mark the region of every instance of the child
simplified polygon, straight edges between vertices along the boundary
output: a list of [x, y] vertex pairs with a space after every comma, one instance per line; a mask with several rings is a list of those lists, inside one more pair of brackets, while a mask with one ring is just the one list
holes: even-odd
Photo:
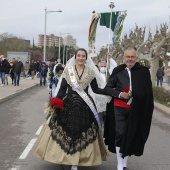
[[48, 83], [47, 81], [48, 87], [50, 90], [49, 95], [50, 93], [50, 97], [52, 97], [52, 87], [54, 83], [54, 73], [51, 71], [49, 71], [48, 78]]
[[50, 97], [55, 97], [54, 94], [55, 94], [55, 90], [56, 88], [62, 73], [64, 69], [63, 67], [59, 65], [60, 66], [56, 66], [55, 71], [55, 76], [54, 74], [51, 70], [49, 73], [49, 76], [48, 81], [50, 92]]

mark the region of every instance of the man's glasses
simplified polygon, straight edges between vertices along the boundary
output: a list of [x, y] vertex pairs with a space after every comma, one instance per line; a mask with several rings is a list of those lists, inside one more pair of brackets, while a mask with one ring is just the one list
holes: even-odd
[[135, 56], [124, 56], [129, 59], [132, 58], [130, 59], [135, 59], [137, 57]]

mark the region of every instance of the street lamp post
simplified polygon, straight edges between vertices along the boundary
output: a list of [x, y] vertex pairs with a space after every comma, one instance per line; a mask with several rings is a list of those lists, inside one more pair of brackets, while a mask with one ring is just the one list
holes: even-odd
[[[65, 40], [67, 41], [63, 42], [64, 47], [63, 50], [63, 65], [68, 61], [67, 60], [67, 54], [65, 55], [65, 50], [66, 52], [67, 53], [66, 49], [67, 51], [66, 44], [68, 47], [68, 42], [70, 41]], [[65, 57], [66, 55], [66, 62], [65, 61]]]
[[46, 29], [47, 15], [48, 13], [59, 12], [63, 12], [61, 10], [55, 11], [48, 11], [46, 7], [45, 9], [45, 26], [44, 39], [44, 48], [43, 59], [44, 63], [46, 59]]
[[58, 61], [57, 59], [58, 63], [61, 63], [60, 52], [60, 45], [61, 47], [60, 42], [61, 35], [67, 34], [71, 34], [69, 33], [61, 33], [60, 31], [59, 38], [59, 43], [58, 56]]
[[71, 55], [75, 55], [70, 53], [72, 52], [69, 52], [73, 49], [71, 48], [67, 48], [66, 51], [66, 60], [65, 65], [67, 63], [67, 59], [68, 61], [71, 57]]
[[66, 63], [67, 63], [68, 51], [68, 49], [66, 49]]
[[64, 62], [65, 52], [65, 44], [63, 42], [63, 64], [64, 66]]

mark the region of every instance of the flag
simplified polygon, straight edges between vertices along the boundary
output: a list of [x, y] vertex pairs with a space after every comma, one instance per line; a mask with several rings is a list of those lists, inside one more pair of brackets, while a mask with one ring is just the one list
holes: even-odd
[[113, 45], [114, 43], [114, 42], [118, 42], [120, 38], [123, 27], [123, 23], [125, 18], [127, 15], [126, 10], [125, 12], [121, 12], [123, 13], [119, 12], [119, 16], [118, 16], [116, 25], [113, 32], [113, 36], [112, 41], [113, 39]]
[[[110, 16], [111, 13], [101, 13], [100, 21], [100, 25], [103, 26], [107, 26], [105, 27], [110, 28], [110, 18], [111, 14]], [[117, 19], [119, 12], [112, 12], [112, 17], [111, 26], [111, 30], [114, 31], [115, 26], [117, 22]]]
[[96, 32], [98, 22], [99, 18], [99, 15], [96, 13], [94, 13], [92, 17], [91, 22], [89, 27], [88, 38], [89, 43], [93, 43], [92, 42], [94, 43], [95, 42]]

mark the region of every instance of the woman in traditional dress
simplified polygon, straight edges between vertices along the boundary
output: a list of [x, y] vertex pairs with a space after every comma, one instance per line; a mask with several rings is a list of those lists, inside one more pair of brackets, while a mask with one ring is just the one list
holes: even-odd
[[[51, 116], [48, 121], [44, 126], [38, 139], [35, 148], [34, 155], [39, 158], [53, 163], [67, 165], [71, 165], [71, 170], [77, 170], [78, 166], [93, 166], [100, 165], [102, 161], [106, 159], [106, 151], [101, 134], [101, 123], [100, 123], [96, 107], [101, 105], [94, 102], [94, 101], [88, 92], [89, 87], [94, 92], [100, 94], [105, 94], [105, 90], [98, 87], [98, 84], [101, 88], [100, 78], [97, 78], [98, 71], [92, 61], [90, 57], [87, 57], [87, 52], [84, 48], [79, 48], [75, 53], [75, 55], [67, 65], [58, 84], [56, 92], [56, 97], [64, 101], [64, 108], [59, 111]], [[104, 104], [102, 97], [107, 97], [100, 95], [100, 98]], [[99, 99], [96, 100], [99, 102]]]

